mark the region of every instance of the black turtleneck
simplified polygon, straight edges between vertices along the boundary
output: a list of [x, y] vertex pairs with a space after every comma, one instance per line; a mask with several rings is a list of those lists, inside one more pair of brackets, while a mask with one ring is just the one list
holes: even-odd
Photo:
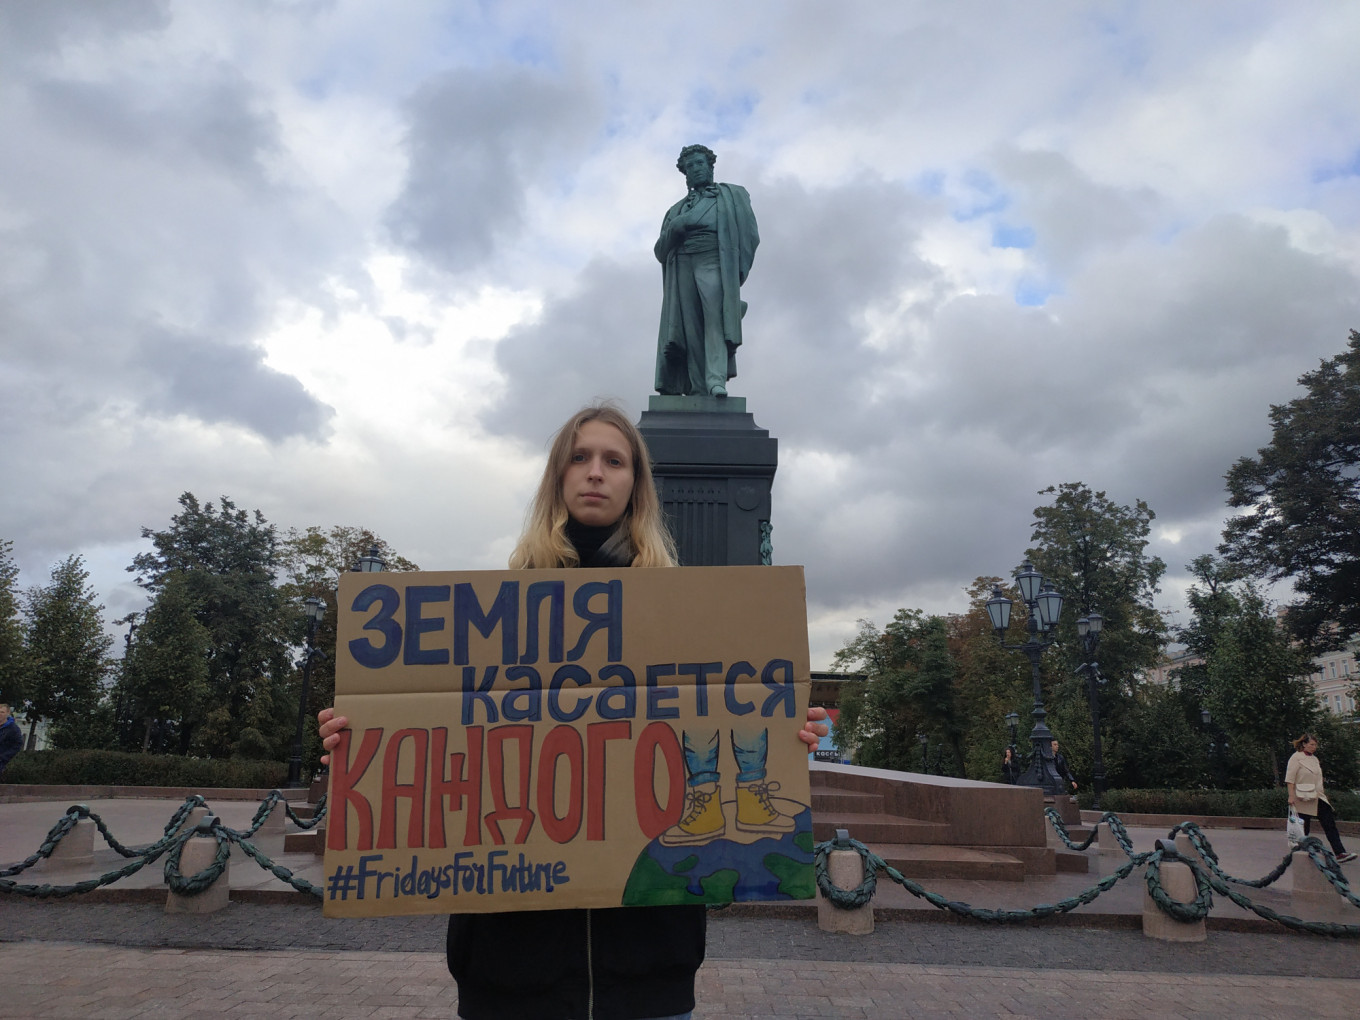
[[611, 556], [599, 554], [601, 549], [614, 533], [619, 524], [607, 526], [592, 526], [581, 523], [569, 516], [566, 525], [566, 535], [578, 553], [581, 567], [610, 567], [627, 566], [627, 563], [613, 562]]

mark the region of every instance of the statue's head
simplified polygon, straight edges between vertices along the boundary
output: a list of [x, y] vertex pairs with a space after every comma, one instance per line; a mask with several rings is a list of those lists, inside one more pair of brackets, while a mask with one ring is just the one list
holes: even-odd
[[693, 144], [683, 148], [676, 163], [677, 169], [685, 175], [689, 187], [693, 189], [713, 182], [713, 168], [716, 162], [716, 154], [704, 145]]

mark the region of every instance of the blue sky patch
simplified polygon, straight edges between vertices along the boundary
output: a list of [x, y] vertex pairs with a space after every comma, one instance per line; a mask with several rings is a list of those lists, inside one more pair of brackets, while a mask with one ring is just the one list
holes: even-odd
[[1058, 292], [1058, 288], [1048, 282], [1034, 278], [1022, 278], [1016, 285], [1014, 292], [1014, 299], [1016, 304], [1023, 307], [1042, 307], [1049, 298]]
[[1312, 183], [1323, 183], [1345, 177], [1360, 176], [1360, 150], [1356, 150], [1347, 162], [1341, 162], [1317, 167], [1312, 171]]
[[1031, 248], [1035, 244], [1036, 236], [1033, 227], [998, 224], [993, 228], [992, 246], [998, 248], [1025, 249]]

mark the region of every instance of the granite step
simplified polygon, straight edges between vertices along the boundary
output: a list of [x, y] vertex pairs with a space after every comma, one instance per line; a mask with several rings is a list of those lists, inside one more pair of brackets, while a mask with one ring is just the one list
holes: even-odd
[[[985, 881], [1024, 882], [1026, 868], [1020, 858], [998, 851], [937, 844], [903, 844], [881, 843], [870, 845], [870, 849], [906, 877], [912, 879], [951, 879]], [[880, 881], [886, 880], [886, 876], [881, 876]]]
[[812, 807], [814, 814], [845, 813], [867, 814], [883, 812], [885, 803], [883, 794], [858, 792], [813, 787], [812, 792]]
[[952, 827], [946, 823], [887, 815], [880, 812], [837, 812], [829, 816], [813, 810], [813, 834], [815, 840], [822, 841], [834, 838], [837, 829], [846, 829], [851, 837], [865, 844], [940, 844], [950, 839]]

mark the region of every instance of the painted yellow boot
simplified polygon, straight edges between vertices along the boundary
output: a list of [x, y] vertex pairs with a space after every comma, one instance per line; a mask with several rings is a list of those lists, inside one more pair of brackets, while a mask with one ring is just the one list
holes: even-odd
[[738, 783], [736, 796], [737, 814], [736, 825], [739, 831], [774, 834], [790, 832], [795, 828], [795, 818], [780, 813], [774, 806], [770, 794], [779, 790], [779, 783], [758, 780], [745, 783]]
[[661, 844], [670, 846], [702, 843], [723, 835], [726, 827], [720, 799], [718, 782], [712, 782], [687, 787], [685, 810], [680, 822], [666, 831], [660, 838]]

